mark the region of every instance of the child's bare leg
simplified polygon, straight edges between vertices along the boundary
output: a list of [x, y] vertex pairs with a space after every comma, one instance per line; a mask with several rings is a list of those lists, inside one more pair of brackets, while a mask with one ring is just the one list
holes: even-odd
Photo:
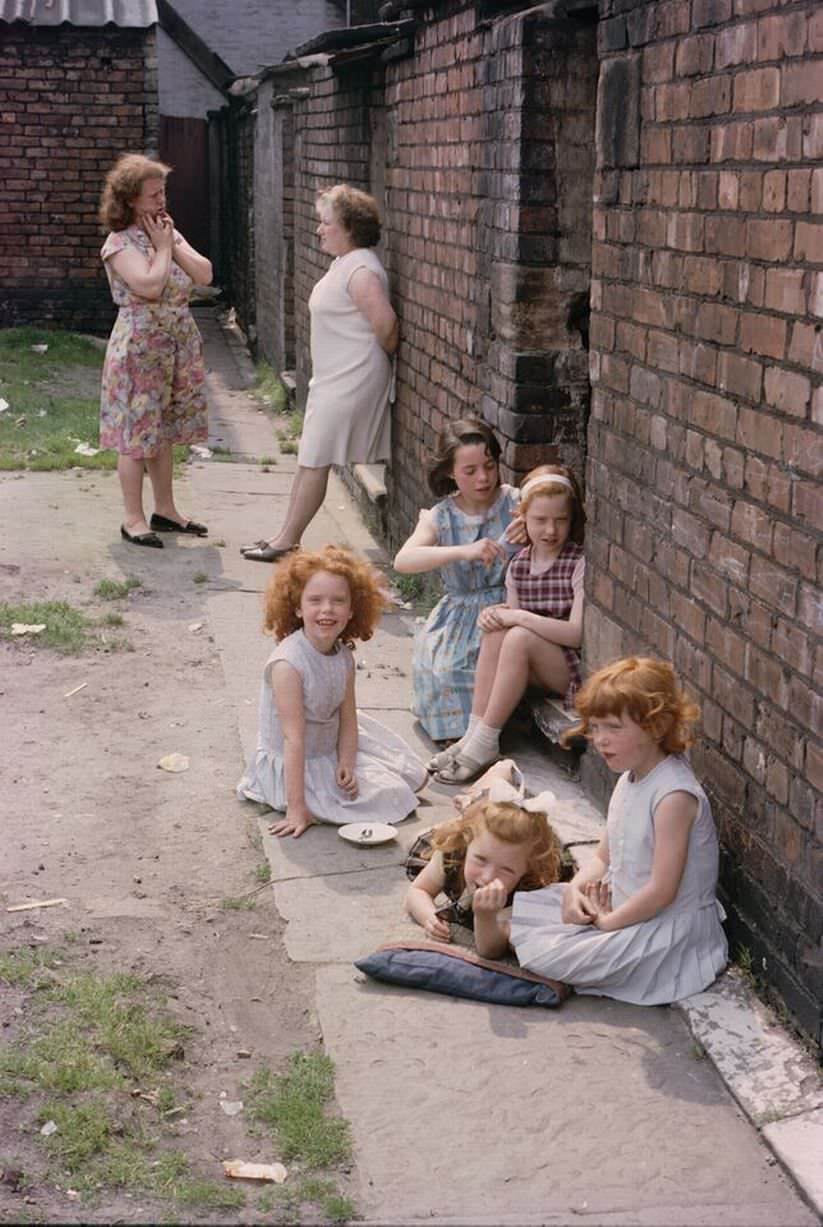
[[510, 632], [509, 628], [482, 633], [478, 660], [476, 668], [472, 707], [472, 714], [482, 719], [494, 684], [498, 666], [498, 662], [505, 638]]
[[532, 631], [519, 627], [513, 627], [508, 632], [501, 651], [493, 686], [482, 717], [484, 724], [496, 728], [502, 728], [522, 697], [530, 681], [535, 682], [546, 689], [564, 693], [569, 683], [568, 667], [562, 649], [557, 645], [546, 641]]

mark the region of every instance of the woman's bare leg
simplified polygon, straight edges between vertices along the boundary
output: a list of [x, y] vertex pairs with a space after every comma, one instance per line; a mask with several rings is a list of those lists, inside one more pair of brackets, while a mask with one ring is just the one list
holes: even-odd
[[299, 544], [304, 532], [322, 506], [326, 492], [330, 465], [316, 469], [298, 465], [293, 483], [285, 521], [279, 533], [268, 542], [271, 547], [282, 549]]
[[146, 467], [151, 481], [154, 501], [154, 509], [157, 514], [184, 524], [187, 519], [176, 510], [173, 494], [173, 457], [171, 444], [163, 444], [159, 448], [155, 456], [146, 459]]
[[120, 454], [118, 458], [117, 470], [124, 502], [124, 517], [123, 526], [132, 535], [141, 535], [150, 531], [144, 515], [142, 496], [144, 473], [144, 461]]

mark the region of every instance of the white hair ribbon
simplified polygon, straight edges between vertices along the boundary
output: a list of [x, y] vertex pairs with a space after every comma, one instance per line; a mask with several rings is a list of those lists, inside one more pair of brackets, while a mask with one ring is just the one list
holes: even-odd
[[546, 474], [534, 477], [525, 483], [520, 489], [521, 498], [532, 490], [542, 486], [547, 486], [551, 484], [559, 484], [568, 487], [574, 493], [574, 487], [572, 483], [568, 478], [561, 474]]
[[557, 798], [553, 792], [546, 790], [534, 797], [525, 798], [523, 794], [523, 786], [518, 787], [504, 779], [498, 778], [491, 781], [486, 795], [489, 802], [496, 803], [512, 803], [529, 812], [540, 812], [547, 813], [556, 803]]

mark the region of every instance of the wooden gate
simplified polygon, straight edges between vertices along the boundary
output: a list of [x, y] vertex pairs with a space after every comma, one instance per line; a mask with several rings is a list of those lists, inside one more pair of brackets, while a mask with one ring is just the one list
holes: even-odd
[[176, 226], [192, 246], [204, 255], [211, 256], [209, 234], [208, 145], [207, 120], [198, 118], [161, 116], [159, 128], [159, 158], [174, 168], [167, 182], [167, 204]]

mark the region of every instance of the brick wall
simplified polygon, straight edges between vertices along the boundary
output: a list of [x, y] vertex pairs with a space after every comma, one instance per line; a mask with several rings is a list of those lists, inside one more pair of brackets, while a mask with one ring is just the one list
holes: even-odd
[[99, 255], [103, 237], [96, 215], [104, 176], [120, 153], [131, 150], [154, 152], [157, 138], [157, 85], [153, 30], [42, 28], [14, 24], [0, 26], [0, 206], [0, 274], [3, 286], [0, 304], [0, 326], [37, 322], [105, 333], [115, 314]]
[[588, 471], [590, 514], [586, 663], [590, 668], [624, 651], [648, 650], [673, 660], [703, 705], [703, 736], [692, 757], [713, 801], [723, 846], [722, 881], [730, 906], [730, 936], [754, 955], [754, 971], [774, 984], [806, 1031], [819, 1040], [823, 991], [823, 839], [821, 727], [820, 601], [821, 455], [823, 320], [823, 13], [816, 2], [779, 5], [771, 0], [673, 0], [660, 4], [606, 0], [602, 10], [592, 329], [593, 396]]

